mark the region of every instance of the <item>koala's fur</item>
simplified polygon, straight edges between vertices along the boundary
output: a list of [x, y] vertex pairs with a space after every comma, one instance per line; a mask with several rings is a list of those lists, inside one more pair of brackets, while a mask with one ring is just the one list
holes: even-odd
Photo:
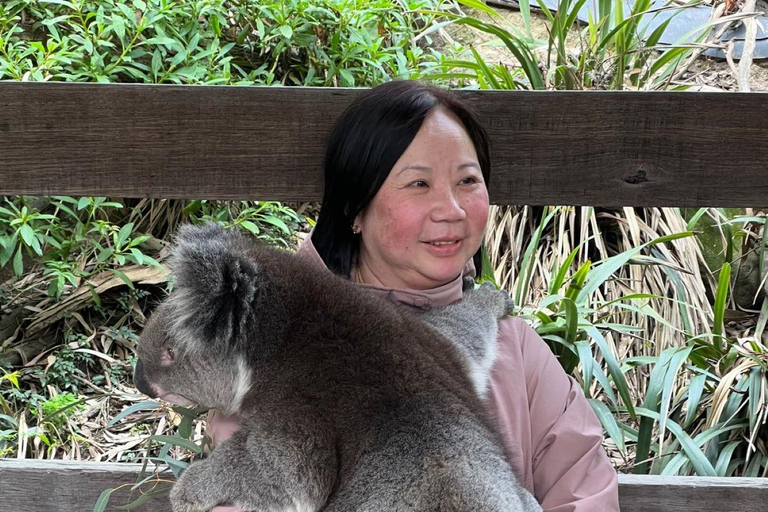
[[[219, 504], [231, 504], [249, 512], [368, 512], [401, 511], [531, 512], [541, 510], [533, 497], [519, 486], [505, 455], [503, 445], [478, 395], [486, 387], [495, 344], [497, 319], [506, 312], [503, 297], [487, 288], [467, 291], [462, 302], [423, 317], [458, 344], [453, 344], [409, 312], [349, 282], [313, 268], [288, 253], [254, 244], [238, 234], [208, 223], [205, 227], [182, 226], [170, 262], [176, 281], [172, 294], [154, 311], [141, 336], [134, 379], [141, 392], [182, 405], [198, 404], [236, 414], [241, 428], [204, 459], [189, 466], [170, 493], [174, 512], [206, 511]], [[456, 342], [465, 335], [469, 342]]]

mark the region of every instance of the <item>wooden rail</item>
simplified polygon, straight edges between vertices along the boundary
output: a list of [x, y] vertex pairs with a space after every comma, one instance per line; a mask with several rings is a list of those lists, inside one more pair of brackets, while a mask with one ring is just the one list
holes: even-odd
[[[334, 119], [360, 91], [347, 89], [0, 82], [0, 194], [279, 200], [319, 200], [322, 192], [321, 162], [327, 135]], [[492, 139], [493, 168], [490, 189], [492, 202], [503, 204], [622, 206], [768, 206], [768, 95], [715, 93], [555, 92], [476, 91], [461, 93], [481, 117]], [[0, 459], [0, 502], [5, 510], [25, 512], [89, 512], [104, 489], [136, 482], [137, 465]], [[621, 508], [625, 512], [755, 512], [768, 510], [768, 479], [640, 476], [620, 475]], [[167, 498], [148, 500], [139, 510], [149, 512], [169, 511]], [[112, 504], [131, 502], [126, 492], [115, 493]]]
[[[334, 119], [358, 93], [360, 89], [0, 82], [0, 194], [279, 200], [319, 200], [322, 188], [321, 164], [326, 138]], [[558, 204], [604, 206], [768, 206], [768, 95], [759, 93], [609, 92], [564, 92], [478, 91], [462, 93], [481, 117], [491, 136], [493, 161], [491, 202], [505, 204]]]
[[[0, 502], [6, 511], [23, 512], [90, 512], [104, 489], [126, 485], [126, 491], [137, 479], [141, 465], [135, 464], [0, 459]], [[764, 512], [768, 503], [768, 478], [754, 478], [664, 477], [635, 475], [619, 475], [621, 511], [629, 512]], [[135, 510], [139, 512], [171, 512], [167, 497], [157, 497], [147, 501]], [[111, 496], [110, 505], [124, 505], [141, 496], [137, 490], [131, 495], [127, 492], [116, 492]]]

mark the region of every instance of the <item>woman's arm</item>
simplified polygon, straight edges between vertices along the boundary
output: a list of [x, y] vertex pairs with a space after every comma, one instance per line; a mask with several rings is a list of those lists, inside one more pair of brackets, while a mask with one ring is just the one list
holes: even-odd
[[[240, 428], [234, 416], [228, 416], [217, 410], [212, 410], [208, 413], [207, 422], [207, 434], [211, 437], [214, 449], [218, 446]], [[211, 512], [244, 512], [239, 508], [231, 506], [222, 506], [215, 506]]]
[[512, 458], [513, 463], [521, 473], [522, 483], [532, 491], [546, 512], [584, 512], [593, 511], [610, 512], [619, 510], [617, 475], [602, 446], [603, 434], [601, 425], [575, 381], [565, 373], [546, 343], [522, 319], [506, 318], [500, 322], [499, 354], [492, 373], [492, 390], [490, 407], [494, 409]]

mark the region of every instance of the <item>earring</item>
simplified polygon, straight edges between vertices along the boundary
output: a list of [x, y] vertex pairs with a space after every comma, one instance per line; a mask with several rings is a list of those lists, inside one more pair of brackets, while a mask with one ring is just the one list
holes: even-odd
[[352, 226], [352, 231], [354, 235], [359, 235], [361, 231], [361, 227], [358, 225], [356, 224]]

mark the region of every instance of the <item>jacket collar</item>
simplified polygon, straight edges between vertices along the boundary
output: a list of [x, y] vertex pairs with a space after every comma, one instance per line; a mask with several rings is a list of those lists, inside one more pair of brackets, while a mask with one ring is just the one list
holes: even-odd
[[[437, 307], [446, 306], [462, 299], [463, 293], [463, 277], [468, 276], [475, 277], [475, 268], [471, 258], [467, 263], [461, 275], [456, 277], [453, 281], [432, 289], [426, 290], [399, 289], [379, 287], [374, 285], [362, 284], [358, 285], [381, 297], [385, 298], [395, 303], [407, 305], [417, 309], [427, 310]], [[296, 255], [309, 263], [330, 273], [330, 271], [312, 244], [311, 236], [307, 236], [299, 246]]]

